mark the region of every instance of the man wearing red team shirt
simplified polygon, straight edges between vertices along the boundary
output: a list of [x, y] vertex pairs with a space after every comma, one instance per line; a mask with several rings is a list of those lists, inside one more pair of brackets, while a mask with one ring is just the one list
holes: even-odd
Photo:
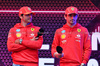
[[[91, 50], [90, 37], [87, 29], [79, 24], [78, 22], [77, 24], [78, 14], [78, 9], [75, 7], [71, 6], [69, 7], [65, 10], [65, 14], [64, 17], [66, 21], [66, 23], [67, 24], [63, 25], [63, 27], [56, 30], [54, 38], [52, 45], [52, 47], [51, 52], [53, 57], [60, 58], [60, 66], [85, 66], [89, 59], [91, 52]], [[56, 47], [58, 46], [62, 47], [63, 50], [62, 53], [57, 52]]]
[[32, 23], [32, 15], [34, 14], [31, 9], [30, 7], [25, 6], [21, 8], [20, 8], [19, 12], [19, 16], [21, 20], [21, 23], [17, 23], [14, 27], [10, 29], [7, 42], [7, 46], [9, 51], [12, 52], [11, 57], [12, 55], [13, 62], [13, 66], [38, 66], [38, 49], [40, 49], [42, 45], [43, 41], [43, 37], [41, 36], [40, 35], [37, 40], [36, 37], [37, 37], [40, 27], [34, 26]]

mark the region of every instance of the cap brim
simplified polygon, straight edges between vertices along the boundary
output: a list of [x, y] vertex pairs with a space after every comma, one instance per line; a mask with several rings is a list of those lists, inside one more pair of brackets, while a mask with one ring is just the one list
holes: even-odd
[[71, 14], [79, 14], [77, 13], [68, 13], [68, 15]]
[[34, 12], [28, 12], [23, 14], [31, 14], [32, 13], [34, 15], [36, 14]]

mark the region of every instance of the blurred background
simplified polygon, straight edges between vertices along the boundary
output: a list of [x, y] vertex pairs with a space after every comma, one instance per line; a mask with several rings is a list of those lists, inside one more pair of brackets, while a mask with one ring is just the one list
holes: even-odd
[[[49, 50], [39, 50], [39, 58], [52, 58], [51, 53], [51, 47], [54, 35], [54, 34], [56, 30], [57, 29], [63, 26], [66, 22], [64, 18], [64, 12], [66, 8], [70, 6], [74, 6], [78, 8], [79, 10], [79, 14], [78, 23], [79, 23], [83, 26], [87, 28], [88, 28], [88, 29], [90, 33], [91, 36], [93, 34], [90, 32], [99, 32], [100, 30], [98, 28], [100, 25], [100, 0], [0, 0], [0, 60], [1, 58], [0, 64], [3, 64], [1, 65], [0, 66], [6, 65], [4, 66], [11, 66], [12, 64], [11, 52], [8, 51], [7, 46], [7, 39], [8, 33], [11, 27], [12, 28], [15, 24], [20, 22], [20, 19], [18, 15], [18, 11], [21, 7], [25, 6], [29, 6], [32, 10], [36, 12], [35, 16], [34, 14], [32, 20], [32, 21], [35, 26], [38, 26], [44, 28], [46, 33], [43, 36], [44, 40], [43, 44], [46, 45], [44, 44], [49, 44], [50, 48]], [[96, 51], [92, 51], [91, 57], [89, 58], [93, 58], [97, 60], [100, 66], [100, 52], [99, 41], [98, 43], [98, 50]], [[55, 59], [54, 65], [57, 66], [58, 63], [59, 65], [59, 59]], [[58, 11], [57, 12], [53, 12], [54, 11]], [[49, 12], [46, 12], [47, 10]], [[45, 12], [43, 12], [44, 10]], [[53, 11], [51, 12], [49, 11]], [[11, 12], [8, 12], [9, 11]], [[14, 11], [16, 12], [13, 12]]]

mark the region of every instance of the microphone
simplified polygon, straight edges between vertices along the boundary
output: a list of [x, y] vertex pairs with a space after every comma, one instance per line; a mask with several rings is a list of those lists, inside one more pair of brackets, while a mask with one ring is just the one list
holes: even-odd
[[63, 50], [63, 48], [59, 46], [57, 46], [56, 49], [57, 52], [61, 54]]
[[40, 38], [38, 37], [41, 36], [45, 33], [44, 32], [43, 28], [40, 28], [37, 36], [36, 35], [36, 39]]

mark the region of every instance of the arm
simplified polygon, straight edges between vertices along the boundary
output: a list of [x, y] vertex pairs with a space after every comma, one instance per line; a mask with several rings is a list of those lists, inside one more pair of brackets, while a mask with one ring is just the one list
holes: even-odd
[[16, 44], [15, 41], [14, 33], [13, 29], [10, 29], [8, 36], [7, 45], [8, 51], [12, 52], [16, 51], [20, 51], [26, 49], [26, 47], [20, 44]]
[[58, 34], [58, 32], [56, 31], [52, 45], [51, 50], [52, 57], [60, 58], [63, 57], [64, 54], [63, 53], [59, 53], [56, 51], [56, 47], [59, 46], [60, 42]]
[[91, 54], [91, 43], [89, 34], [87, 28], [84, 35], [84, 42], [83, 47], [84, 45], [83, 49], [84, 47], [83, 59], [82, 63], [86, 64], [88, 61]]
[[33, 49], [40, 49], [42, 45], [43, 41], [43, 37], [41, 36], [40, 35], [38, 40], [27, 40], [23, 39], [22, 44], [27, 47]]

